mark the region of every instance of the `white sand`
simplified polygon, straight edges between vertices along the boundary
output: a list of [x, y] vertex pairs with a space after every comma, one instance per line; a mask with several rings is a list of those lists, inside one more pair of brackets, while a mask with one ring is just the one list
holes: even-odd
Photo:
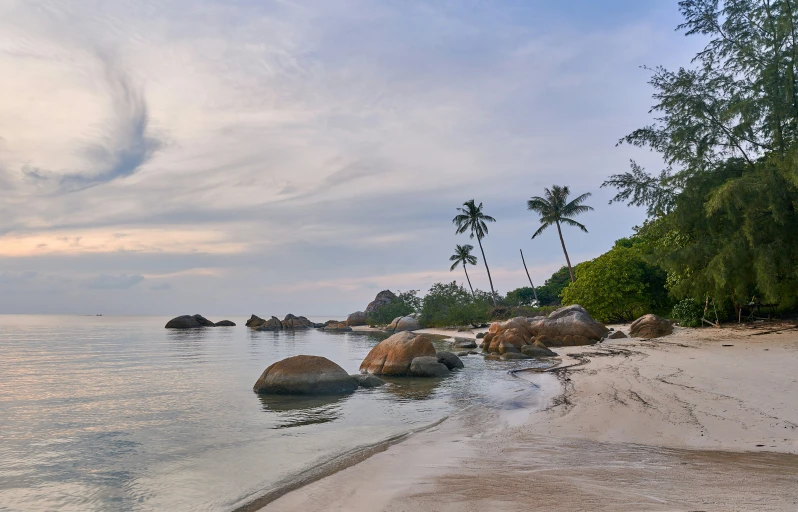
[[548, 408], [498, 418], [496, 413], [475, 408], [349, 468], [293, 492], [266, 506], [265, 511], [448, 511], [597, 510], [617, 511], [648, 510], [798, 510], [798, 329], [761, 335], [750, 329], [678, 329], [674, 335], [654, 341], [620, 340], [595, 346], [560, 348], [564, 364], [585, 363], [554, 374], [525, 373], [523, 377], [556, 392], [545, 398]]

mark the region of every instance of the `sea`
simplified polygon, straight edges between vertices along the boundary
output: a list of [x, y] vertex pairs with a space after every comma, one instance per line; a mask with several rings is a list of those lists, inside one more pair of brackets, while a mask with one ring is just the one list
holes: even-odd
[[[383, 333], [326, 333], [317, 329], [260, 333], [244, 326], [245, 317], [230, 317], [238, 326], [182, 330], [164, 329], [168, 317], [0, 315], [0, 511], [234, 511], [263, 496], [292, 484], [312, 470], [334, 461], [343, 468], [348, 454], [422, 428], [475, 406], [510, 411], [528, 406], [539, 391], [527, 381], [514, 377], [508, 370], [544, 364], [534, 360], [508, 362], [487, 360], [477, 354], [463, 357], [465, 368], [444, 379], [393, 379], [381, 388], [361, 389], [348, 396], [313, 398], [256, 395], [251, 388], [264, 369], [275, 361], [298, 354], [325, 356], [355, 374], [368, 351], [387, 336]], [[451, 349], [451, 338], [435, 338], [437, 350]], [[207, 315], [215, 321], [224, 317]]]

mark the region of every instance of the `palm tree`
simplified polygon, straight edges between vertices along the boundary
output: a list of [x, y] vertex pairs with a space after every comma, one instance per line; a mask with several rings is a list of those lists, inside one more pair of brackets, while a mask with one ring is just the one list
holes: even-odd
[[450, 261], [455, 262], [450, 266], [450, 271], [454, 271], [458, 265], [462, 264], [468, 283], [473, 295], [475, 294], [467, 272], [466, 264], [475, 265], [477, 262], [477, 258], [470, 254], [474, 246], [467, 244], [463, 246], [456, 245], [455, 255], [450, 256]]
[[539, 213], [541, 225], [531, 238], [533, 239], [554, 223], [557, 227], [559, 236], [571, 277], [571, 282], [575, 281], [574, 274], [564, 241], [561, 228], [561, 223], [580, 228], [583, 232], [587, 232], [586, 227], [572, 219], [573, 216], [593, 210], [593, 208], [582, 204], [592, 193], [586, 193], [567, 203], [570, 191], [567, 186], [554, 185], [551, 189], [545, 188], [544, 197], [536, 196], [527, 201], [528, 210]]
[[460, 213], [453, 218], [453, 222], [456, 226], [456, 233], [461, 234], [470, 231], [470, 238], [472, 239], [476, 236], [483, 258], [489, 279], [494, 307], [496, 304], [496, 294], [493, 286], [489, 268], [485, 256], [481, 241], [488, 233], [487, 222], [496, 222], [493, 217], [486, 215], [482, 212], [483, 205], [476, 206], [474, 199], [464, 202], [462, 207], [456, 209]]

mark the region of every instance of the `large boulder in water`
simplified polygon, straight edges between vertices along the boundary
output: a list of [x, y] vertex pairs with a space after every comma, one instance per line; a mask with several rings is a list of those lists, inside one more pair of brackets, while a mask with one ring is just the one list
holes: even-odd
[[233, 327], [237, 325], [233, 322], [229, 320], [223, 320], [218, 322], [217, 323], [216, 321], [215, 326], [222, 326]]
[[408, 375], [411, 364], [414, 358], [427, 356], [436, 357], [436, 351], [431, 341], [423, 335], [418, 335], [405, 331], [393, 335], [373, 347], [360, 366], [360, 371], [377, 375], [402, 376]]
[[408, 331], [417, 330], [422, 328], [420, 324], [417, 319], [411, 316], [405, 316], [403, 317], [397, 317], [388, 325], [387, 330], [396, 331], [394, 332], [404, 331]]
[[216, 325], [212, 322], [199, 314], [194, 315], [185, 315], [174, 318], [167, 322], [164, 328], [177, 329], [186, 329], [204, 327], [211, 327]]
[[301, 329], [312, 328], [316, 325], [303, 316], [298, 317], [292, 314], [288, 314], [282, 322], [282, 327], [288, 329]]
[[352, 327], [357, 326], [361, 326], [366, 325], [367, 321], [366, 313], [361, 311], [353, 313], [348, 316], [346, 321], [346, 325]]
[[248, 327], [256, 328], [265, 323], [265, 320], [261, 318], [256, 315], [252, 314], [250, 318], [246, 321], [245, 325]]
[[649, 339], [656, 338], [668, 335], [673, 332], [673, 326], [670, 321], [653, 314], [648, 314], [639, 318], [632, 323], [630, 327], [630, 336], [634, 338], [640, 338]]
[[408, 372], [409, 376], [422, 377], [444, 377], [450, 374], [450, 369], [443, 363], [439, 362], [438, 358], [434, 356], [423, 356], [414, 358], [411, 362]]
[[384, 290], [379, 292], [373, 301], [366, 307], [365, 312], [366, 314], [375, 312], [379, 308], [384, 305], [389, 304], [396, 298], [395, 294], [389, 290]]
[[297, 355], [277, 362], [269, 366], [260, 377], [253, 388], [257, 393], [272, 394], [295, 394], [299, 395], [328, 394], [339, 394], [350, 393], [356, 390], [359, 383], [349, 375], [345, 370], [335, 363], [323, 357], [306, 355]]

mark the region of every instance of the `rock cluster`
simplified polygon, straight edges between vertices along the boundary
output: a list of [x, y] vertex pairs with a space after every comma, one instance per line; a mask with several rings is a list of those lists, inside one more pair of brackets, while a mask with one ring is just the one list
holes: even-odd
[[418, 335], [406, 331], [397, 333], [382, 341], [371, 350], [360, 366], [360, 372], [376, 375], [397, 376], [438, 377], [448, 375], [451, 370], [464, 367], [461, 360], [454, 354], [450, 352], [437, 353], [431, 341], [423, 335]]
[[198, 314], [195, 315], [184, 315], [174, 318], [167, 322], [164, 328], [175, 329], [188, 329], [204, 327], [225, 326], [235, 326], [234, 322], [227, 320], [225, 320], [215, 323]]
[[652, 339], [668, 335], [673, 332], [673, 326], [670, 321], [653, 314], [648, 314], [639, 318], [632, 323], [630, 327], [630, 337], [637, 338]]
[[323, 331], [332, 332], [351, 332], [352, 328], [348, 326], [345, 322], [331, 322], [326, 324]]
[[556, 355], [547, 348], [553, 346], [574, 346], [594, 343], [606, 336], [609, 331], [604, 325], [594, 320], [581, 306], [575, 305], [558, 309], [546, 318], [536, 317], [530, 318], [518, 317], [502, 322], [494, 322], [483, 339], [482, 347], [484, 352], [503, 354], [517, 354], [521, 356], [540, 357]]
[[292, 314], [288, 314], [282, 321], [273, 315], [268, 321], [253, 314], [247, 321], [245, 325], [255, 330], [266, 331], [289, 329], [304, 329], [316, 327], [322, 327], [324, 326], [315, 324], [302, 315], [298, 317]]

